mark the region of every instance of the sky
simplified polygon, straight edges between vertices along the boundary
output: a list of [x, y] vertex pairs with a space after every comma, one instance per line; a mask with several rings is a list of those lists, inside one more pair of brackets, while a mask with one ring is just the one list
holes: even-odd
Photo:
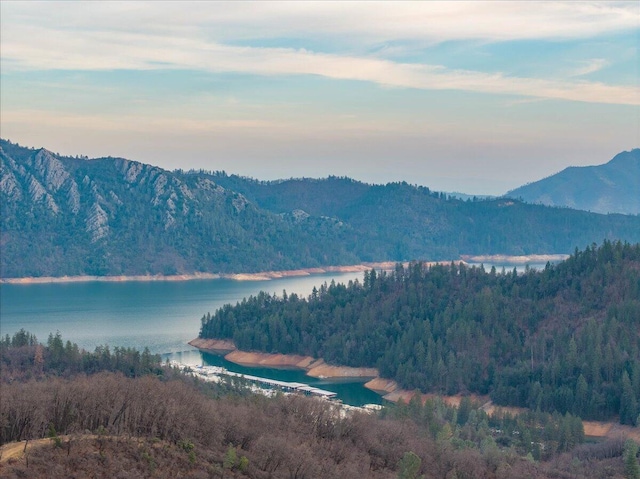
[[442, 191], [497, 195], [570, 167], [603, 164], [622, 151], [640, 147], [640, 2], [452, 2], [322, 2], [300, 1], [274, 2], [17, 2], [2, 0], [0, 7], [0, 136], [25, 146], [46, 148], [64, 155], [118, 156], [166, 168], [219, 170], [265, 180], [298, 177], [346, 176], [370, 183], [404, 181]]

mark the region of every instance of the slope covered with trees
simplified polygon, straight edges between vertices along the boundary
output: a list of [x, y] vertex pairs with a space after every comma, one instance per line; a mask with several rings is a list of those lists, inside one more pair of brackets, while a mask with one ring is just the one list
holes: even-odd
[[170, 171], [121, 158], [94, 159], [62, 157], [47, 150], [26, 148], [0, 139], [0, 270], [2, 278], [35, 276], [229, 273], [295, 269], [366, 262], [453, 259], [465, 254], [506, 254], [569, 253], [575, 248], [607, 239], [640, 242], [640, 216], [605, 215], [526, 204], [513, 200], [462, 201], [406, 183], [369, 185], [345, 178], [260, 182], [219, 173]]
[[[121, 362], [104, 347], [91, 354], [53, 334], [44, 345], [23, 331], [0, 342], [0, 362], [2, 366], [2, 400], [0, 404], [0, 476], [8, 478], [90, 477], [225, 478], [387, 478], [424, 479], [473, 478], [483, 479], [583, 477], [587, 478], [622, 477], [626, 466], [637, 468], [637, 445], [619, 440], [580, 445], [584, 438], [581, 420], [571, 415], [533, 413], [515, 417], [500, 414], [490, 417], [465, 397], [458, 408], [447, 406], [439, 398], [384, 408], [381, 414], [345, 413], [334, 403], [306, 397], [279, 395], [273, 398], [251, 395], [238, 386], [201, 382], [157, 363], [157, 358], [150, 358], [150, 368], [121, 371], [116, 365], [136, 366], [142, 354], [129, 349]], [[100, 367], [83, 370], [82, 363], [97, 356], [103, 358]]]
[[455, 259], [462, 255], [500, 254], [519, 255], [541, 253], [570, 253], [577, 247], [581, 248], [604, 239], [640, 242], [640, 218], [620, 215], [600, 215], [563, 208], [550, 208], [502, 198], [464, 201], [433, 191], [428, 188], [401, 183], [382, 185], [367, 185], [348, 178], [332, 177], [325, 179], [295, 179], [269, 182], [259, 181], [218, 172], [211, 179], [226, 188], [239, 192], [261, 208], [286, 216], [292, 211], [317, 216], [335, 218], [353, 228], [354, 240], [349, 245], [350, 250], [366, 261], [390, 260], [401, 261], [420, 259]]
[[394, 379], [404, 388], [445, 394], [464, 393], [489, 394], [497, 404], [528, 407], [534, 410], [568, 412], [588, 419], [603, 419], [618, 415], [622, 424], [636, 424], [640, 410], [640, 244], [606, 243], [575, 252], [568, 260], [540, 271], [528, 270], [524, 274], [452, 264], [428, 267], [416, 262], [406, 268], [399, 264], [392, 273], [367, 272], [363, 282], [323, 285], [306, 299], [285, 292], [280, 298], [263, 292], [234, 306], [228, 305], [202, 318], [201, 337], [232, 339], [239, 349], [301, 354], [324, 358], [328, 362], [351, 366], [377, 366], [383, 377]]
[[346, 250], [344, 236], [346, 228], [320, 218], [310, 219], [304, 226], [256, 207], [239, 194], [225, 189], [203, 176], [182, 176], [154, 167], [120, 158], [82, 159], [60, 157], [44, 149], [32, 150], [2, 141], [0, 152], [0, 191], [2, 220], [2, 277], [82, 275], [161, 274], [255, 271], [358, 262], [358, 258]]

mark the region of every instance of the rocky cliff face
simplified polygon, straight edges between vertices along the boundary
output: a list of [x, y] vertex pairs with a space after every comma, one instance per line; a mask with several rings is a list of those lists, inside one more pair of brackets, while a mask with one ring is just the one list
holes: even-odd
[[[207, 178], [199, 178], [191, 187], [170, 172], [148, 165], [120, 158], [114, 159], [82, 160], [59, 158], [46, 149], [27, 151], [17, 160], [7, 154], [4, 148], [0, 147], [0, 190], [2, 200], [14, 205], [30, 205], [39, 209], [39, 214], [55, 217], [62, 215], [74, 218], [74, 222], [82, 222], [93, 243], [112, 234], [110, 223], [116, 221], [124, 206], [121, 196], [140, 201], [140, 196], [146, 200], [146, 207], [154, 209], [160, 218], [164, 231], [178, 226], [179, 219], [183, 219], [191, 213], [201, 217], [203, 205], [197, 198], [201, 198], [208, 208], [213, 203], [221, 205], [228, 196], [235, 211], [243, 211], [250, 203], [241, 195], [227, 191]], [[93, 171], [92, 163], [100, 164], [102, 172]]]

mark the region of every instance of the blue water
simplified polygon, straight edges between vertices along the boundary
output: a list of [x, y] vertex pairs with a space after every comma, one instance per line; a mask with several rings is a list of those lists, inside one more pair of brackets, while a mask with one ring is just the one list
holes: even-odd
[[223, 366], [232, 371], [287, 381], [307, 383], [337, 392], [339, 398], [348, 404], [381, 403], [381, 397], [363, 387], [363, 381], [319, 380], [306, 376], [303, 371], [266, 368], [248, 368], [231, 363], [218, 356], [199, 352], [186, 343], [198, 335], [202, 316], [228, 303], [233, 304], [262, 290], [280, 295], [284, 291], [308, 297], [313, 287], [332, 280], [345, 283], [351, 280], [362, 279], [362, 273], [327, 274], [262, 281], [204, 280], [182, 281], [50, 283], [26, 285], [0, 284], [0, 335], [11, 335], [22, 328], [36, 335], [41, 342], [46, 342], [48, 335], [59, 331], [65, 341], [69, 340], [88, 350], [92, 350], [99, 345], [142, 348], [148, 347], [151, 352], [192, 365], [203, 364]]
[[[92, 350], [99, 345], [142, 348], [148, 347], [151, 352], [192, 365], [203, 364], [222, 366], [232, 371], [287, 381], [306, 383], [336, 392], [345, 403], [355, 405], [381, 402], [381, 397], [363, 387], [362, 382], [312, 379], [301, 371], [266, 368], [247, 368], [228, 362], [222, 357], [199, 352], [186, 343], [198, 335], [202, 316], [228, 303], [233, 304], [262, 290], [280, 295], [284, 291], [308, 297], [313, 287], [332, 280], [345, 283], [356, 278], [362, 281], [362, 273], [332, 273], [267, 281], [236, 281], [223, 279], [182, 281], [52, 283], [27, 285], [0, 284], [0, 335], [11, 335], [22, 328], [36, 335], [41, 342], [46, 342], [48, 335], [59, 331], [65, 341], [69, 340], [88, 350]], [[514, 269], [512, 265], [506, 267], [507, 271]], [[485, 264], [487, 271], [493, 265]], [[532, 265], [537, 269], [545, 265]], [[496, 265], [499, 272], [503, 265]], [[520, 272], [524, 266], [517, 266]]]

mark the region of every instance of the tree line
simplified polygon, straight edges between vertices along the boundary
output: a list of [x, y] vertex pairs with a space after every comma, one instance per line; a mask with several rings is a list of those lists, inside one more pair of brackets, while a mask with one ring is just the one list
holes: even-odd
[[134, 348], [114, 347], [112, 351], [108, 346], [99, 346], [92, 352], [79, 348], [77, 344], [63, 340], [60, 333], [50, 334], [45, 344], [39, 343], [35, 335], [21, 329], [12, 336], [8, 335], [0, 339], [0, 382], [9, 382], [52, 375], [68, 377], [79, 374], [91, 374], [105, 371], [118, 372], [128, 377], [138, 377], [151, 374], [158, 375], [164, 374], [159, 354], [151, 354], [147, 347], [141, 352]]

